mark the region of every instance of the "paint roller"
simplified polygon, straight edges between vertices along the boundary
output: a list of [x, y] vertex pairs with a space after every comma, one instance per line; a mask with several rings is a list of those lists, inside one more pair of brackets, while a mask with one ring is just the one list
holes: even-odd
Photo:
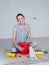
[[12, 58], [16, 57], [16, 54], [9, 52], [7, 52], [6, 55], [10, 57], [14, 57]]

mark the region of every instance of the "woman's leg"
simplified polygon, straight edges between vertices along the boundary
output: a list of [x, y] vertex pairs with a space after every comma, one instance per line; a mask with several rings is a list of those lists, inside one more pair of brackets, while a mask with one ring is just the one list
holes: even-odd
[[32, 46], [33, 48], [33, 43], [31, 42], [29, 42], [29, 46]]
[[29, 42], [29, 45], [33, 47], [32, 48], [36, 49], [37, 45], [37, 42]]

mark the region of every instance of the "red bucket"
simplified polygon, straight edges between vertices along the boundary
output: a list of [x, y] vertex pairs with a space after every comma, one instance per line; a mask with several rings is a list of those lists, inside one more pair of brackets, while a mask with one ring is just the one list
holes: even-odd
[[29, 50], [29, 43], [27, 42], [21, 42], [20, 41], [19, 46], [23, 47], [23, 51], [19, 52], [22, 54], [28, 54]]

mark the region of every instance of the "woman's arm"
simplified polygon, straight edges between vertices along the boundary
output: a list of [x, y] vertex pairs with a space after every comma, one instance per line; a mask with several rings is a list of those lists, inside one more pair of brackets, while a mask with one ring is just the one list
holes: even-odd
[[14, 26], [12, 34], [12, 40], [13, 44], [17, 47], [15, 48], [18, 48], [20, 52], [21, 51], [24, 49], [22, 48], [16, 44], [16, 35], [17, 29], [16, 31], [16, 26]]
[[12, 37], [12, 41], [15, 46], [17, 46], [16, 43], [16, 26], [13, 27]]
[[28, 40], [31, 36], [31, 32], [30, 25], [28, 25]]

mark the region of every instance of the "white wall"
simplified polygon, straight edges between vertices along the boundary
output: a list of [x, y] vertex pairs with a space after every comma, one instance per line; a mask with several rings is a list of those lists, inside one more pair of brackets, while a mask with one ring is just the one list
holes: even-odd
[[[15, 19], [16, 14], [20, 12], [24, 14], [26, 18], [26, 22], [30, 24], [31, 28], [32, 37], [48, 37], [49, 35], [49, 0], [0, 0], [0, 38], [11, 38], [12, 37], [12, 33], [13, 25], [14, 25], [18, 22], [16, 22], [16, 17]], [[35, 20], [32, 18], [36, 17], [36, 19]]]

